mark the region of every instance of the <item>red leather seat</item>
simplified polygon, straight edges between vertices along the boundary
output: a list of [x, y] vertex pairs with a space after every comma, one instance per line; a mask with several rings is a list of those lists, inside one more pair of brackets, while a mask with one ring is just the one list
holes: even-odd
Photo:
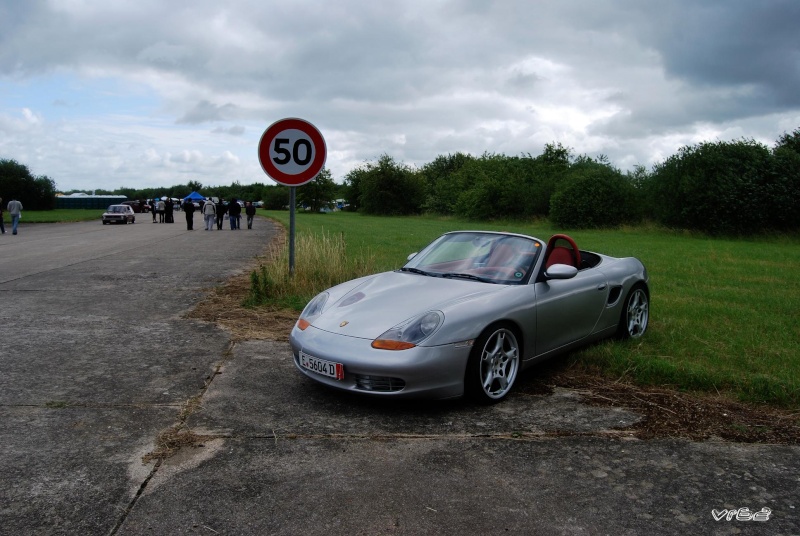
[[[574, 240], [569, 236], [561, 234], [556, 234], [549, 239], [547, 247], [547, 258], [545, 264], [545, 270], [554, 264], [565, 264], [580, 269], [581, 260], [580, 259], [580, 252]], [[569, 248], [561, 245], [555, 245], [559, 240], [568, 242]]]

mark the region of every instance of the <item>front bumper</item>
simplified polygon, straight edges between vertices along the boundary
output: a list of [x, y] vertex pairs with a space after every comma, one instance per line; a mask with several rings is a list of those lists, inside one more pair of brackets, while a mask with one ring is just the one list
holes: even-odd
[[[425, 347], [420, 346], [402, 351], [377, 350], [371, 347], [371, 340], [345, 336], [318, 329], [311, 325], [304, 332], [295, 326], [290, 335], [290, 344], [292, 348], [294, 362], [298, 370], [313, 380], [335, 388], [368, 395], [398, 398], [451, 398], [463, 395], [464, 377], [471, 346], [451, 344], [441, 346]], [[299, 365], [299, 354], [301, 350], [305, 353], [318, 358], [344, 364], [344, 379], [338, 380], [309, 371]]]

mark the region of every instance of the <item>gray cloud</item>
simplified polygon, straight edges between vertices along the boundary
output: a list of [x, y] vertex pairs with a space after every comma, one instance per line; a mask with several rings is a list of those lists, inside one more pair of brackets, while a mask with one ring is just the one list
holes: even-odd
[[[0, 156], [22, 159], [37, 154], [33, 163], [59, 182], [83, 180], [104, 167], [128, 184], [143, 180], [170, 183], [172, 174], [203, 172], [203, 166], [217, 166], [207, 184], [227, 178], [265, 180], [253, 155], [260, 132], [277, 118], [301, 116], [315, 123], [328, 139], [329, 164], [338, 180], [356, 164], [386, 153], [412, 164], [423, 164], [441, 154], [460, 152], [538, 153], [547, 142], [559, 141], [581, 153], [608, 154], [616, 165], [649, 164], [704, 136], [752, 136], [767, 142], [800, 123], [800, 41], [795, 37], [800, 5], [792, 0], [766, 0], [762, 2], [599, 0], [592, 2], [445, 1], [365, 2], [359, 0], [271, 2], [232, 1], [59, 3], [38, 1], [0, 4], [0, 80], [5, 86], [32, 85], [38, 90], [0, 104], [0, 125], [10, 125], [0, 144]], [[42, 154], [35, 130], [47, 130], [51, 147], [83, 147], [85, 163], [73, 155]], [[85, 87], [97, 92], [96, 81], [115, 80], [114, 94], [93, 104], [75, 97]], [[115, 143], [116, 159], [100, 149], [104, 140], [135, 138], [135, 150]], [[53, 84], [47, 99], [34, 99]], [[56, 108], [66, 116], [50, 115]]]
[[177, 124], [194, 124], [219, 121], [226, 119], [228, 115], [234, 111], [236, 107], [232, 104], [216, 105], [208, 101], [204, 100], [199, 102], [192, 108], [185, 113], [182, 117], [177, 120]]

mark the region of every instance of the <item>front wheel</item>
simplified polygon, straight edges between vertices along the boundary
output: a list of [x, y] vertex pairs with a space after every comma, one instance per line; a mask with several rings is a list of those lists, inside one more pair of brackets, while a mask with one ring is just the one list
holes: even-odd
[[640, 284], [633, 287], [626, 298], [622, 312], [618, 329], [618, 333], [619, 337], [625, 339], [641, 337], [645, 332], [647, 328], [649, 319], [649, 298], [646, 290], [644, 286]]
[[477, 340], [470, 356], [465, 376], [465, 391], [468, 396], [479, 403], [490, 404], [498, 402], [507, 396], [514, 384], [519, 370], [520, 358], [520, 347], [514, 332], [505, 325], [495, 325], [486, 330]]

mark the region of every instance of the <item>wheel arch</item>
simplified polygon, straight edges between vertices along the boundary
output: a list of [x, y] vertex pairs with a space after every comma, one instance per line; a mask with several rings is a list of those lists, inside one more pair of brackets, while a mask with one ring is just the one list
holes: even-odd
[[638, 290], [643, 290], [646, 298], [646, 312], [645, 329], [649, 325], [651, 304], [651, 297], [648, 282], [640, 279], [633, 283], [625, 294], [624, 298], [620, 303], [620, 309], [618, 329], [615, 335], [617, 339], [625, 340], [631, 337], [626, 331], [624, 324], [627, 323], [627, 310], [629, 301], [632, 295]]
[[[523, 358], [523, 340], [520, 334], [520, 326], [514, 322], [504, 319], [499, 319], [488, 324], [474, 341], [467, 362], [463, 378], [464, 390], [464, 396], [480, 404], [493, 404], [505, 399], [513, 387], [522, 368]], [[500, 330], [506, 330], [512, 334], [517, 346], [517, 355], [514, 363], [499, 358], [496, 352], [492, 351], [489, 361], [482, 361], [484, 347]], [[508, 382], [504, 385], [502, 380], [504, 376]], [[494, 385], [496, 381], [501, 382], [499, 386]], [[488, 377], [490, 383], [485, 383]], [[500, 393], [495, 389], [499, 387]]]
[[515, 320], [511, 318], [504, 318], [495, 320], [485, 326], [474, 340], [476, 342], [489, 331], [502, 326], [511, 330], [517, 340], [520, 351], [520, 361], [524, 363], [524, 359], [526, 344], [524, 331], [519, 323]]

